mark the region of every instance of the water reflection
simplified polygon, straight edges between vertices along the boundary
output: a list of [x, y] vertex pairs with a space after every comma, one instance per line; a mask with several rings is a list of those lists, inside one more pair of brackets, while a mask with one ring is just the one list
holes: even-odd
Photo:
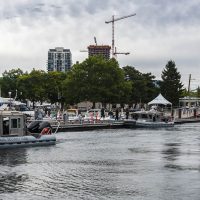
[[164, 146], [165, 144], [164, 148], [166, 149], [162, 150], [162, 154], [165, 156], [163, 157], [169, 161], [173, 161], [177, 160], [181, 153], [179, 149], [179, 148], [181, 144], [179, 143], [165, 143]]
[[24, 164], [27, 162], [27, 154], [26, 149], [21, 148], [19, 149], [15, 149], [1, 150], [0, 153], [0, 165], [13, 166]]
[[[15, 168], [20, 165], [26, 164], [27, 162], [27, 154], [26, 149], [20, 148], [22, 149], [15, 149], [1, 150], [0, 153], [0, 165], [1, 169], [0, 174], [0, 193], [12, 193], [18, 190], [21, 185], [28, 179], [28, 175], [23, 172], [21, 174], [20, 170], [19, 172], [15, 171]], [[14, 172], [13, 170], [14, 168]]]

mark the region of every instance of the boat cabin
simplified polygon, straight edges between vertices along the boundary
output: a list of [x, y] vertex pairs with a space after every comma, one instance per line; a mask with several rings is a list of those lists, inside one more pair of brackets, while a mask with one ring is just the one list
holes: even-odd
[[0, 136], [4, 136], [13, 135], [22, 136], [24, 135], [26, 130], [25, 129], [26, 125], [25, 124], [25, 115], [23, 113], [16, 111], [0, 111]]
[[163, 113], [159, 112], [143, 111], [137, 111], [133, 113], [133, 118], [136, 120], [141, 120], [146, 121], [153, 122], [157, 121], [156, 122], [164, 120], [164, 118]]

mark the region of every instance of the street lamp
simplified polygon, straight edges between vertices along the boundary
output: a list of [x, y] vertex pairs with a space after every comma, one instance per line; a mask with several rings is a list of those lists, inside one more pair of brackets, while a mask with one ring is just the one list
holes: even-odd
[[11, 110], [11, 96], [12, 92], [8, 92], [9, 96], [10, 100], [9, 98], [10, 103], [9, 106], [9, 110]]
[[22, 98], [22, 94], [24, 93], [20, 92], [20, 102]]
[[17, 96], [17, 88], [15, 91], [15, 95], [14, 100], [16, 100]]

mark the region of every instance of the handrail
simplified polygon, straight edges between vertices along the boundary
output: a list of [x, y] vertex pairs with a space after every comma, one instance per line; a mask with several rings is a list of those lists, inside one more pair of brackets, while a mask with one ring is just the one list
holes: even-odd
[[52, 134], [56, 134], [60, 126], [60, 122], [58, 121], [57, 120], [58, 125], [54, 133]]

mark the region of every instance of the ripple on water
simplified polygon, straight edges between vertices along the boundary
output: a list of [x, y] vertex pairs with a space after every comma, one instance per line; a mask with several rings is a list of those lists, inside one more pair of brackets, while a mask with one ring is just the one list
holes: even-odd
[[200, 158], [200, 146], [199, 137], [200, 124], [191, 125], [179, 125], [172, 129], [159, 129], [155, 130], [139, 129], [102, 130], [70, 133], [61, 133], [57, 134], [58, 140], [57, 146], [45, 147], [27, 148], [14, 151], [0, 151], [0, 199], [18, 199], [22, 200], [33, 199], [92, 199], [122, 199], [124, 200], [135, 199], [153, 200], [158, 199], [186, 199], [199, 200], [200, 170], [199, 164]]

